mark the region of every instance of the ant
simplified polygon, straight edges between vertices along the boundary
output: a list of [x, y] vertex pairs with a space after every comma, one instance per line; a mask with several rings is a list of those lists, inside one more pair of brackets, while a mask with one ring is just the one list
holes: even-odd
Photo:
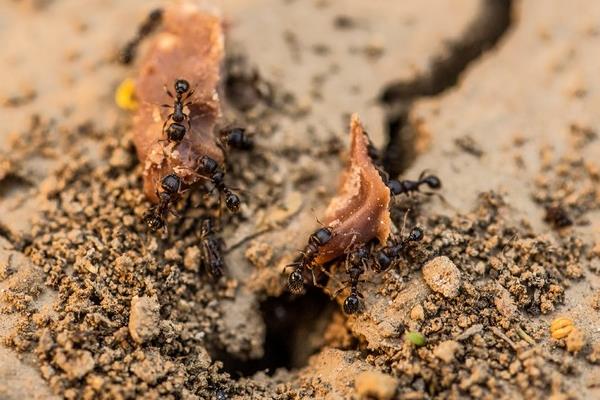
[[169, 208], [179, 197], [181, 186], [181, 179], [175, 174], [169, 174], [162, 178], [161, 183], [162, 193], [156, 190], [156, 194], [159, 200], [159, 204], [152, 207], [143, 215], [143, 220], [150, 230], [154, 232], [161, 228], [165, 230], [166, 234], [166, 225], [165, 220], [169, 211], [176, 216], [177, 214]]
[[208, 156], [204, 155], [199, 159], [199, 163], [196, 172], [208, 178], [214, 184], [213, 190], [215, 189], [225, 196], [225, 204], [230, 211], [235, 213], [239, 210], [240, 204], [240, 198], [232, 190], [225, 185], [224, 180], [225, 175], [216, 161]]
[[[347, 254], [345, 265], [346, 271], [349, 278], [348, 282], [350, 283], [350, 295], [344, 300], [343, 309], [346, 314], [354, 314], [359, 310], [360, 304], [360, 298], [363, 298], [362, 294], [358, 291], [358, 284], [360, 281], [360, 276], [365, 273], [367, 266], [367, 262], [370, 255], [368, 247], [364, 244]], [[343, 287], [335, 293], [334, 297], [336, 297], [339, 292], [345, 288]]]
[[410, 243], [421, 241], [423, 237], [423, 230], [419, 227], [414, 227], [406, 238], [399, 240], [395, 238], [391, 240], [391, 244], [379, 250], [376, 256], [376, 265], [379, 272], [387, 270], [396, 258], [405, 253]]
[[222, 239], [218, 237], [213, 230], [212, 220], [209, 218], [202, 220], [200, 233], [202, 262], [205, 268], [211, 276], [217, 279], [223, 275], [224, 262], [221, 256], [221, 250], [223, 243]]
[[[192, 103], [184, 101], [188, 100], [193, 94], [194, 90], [190, 90], [190, 84], [185, 79], [176, 79], [174, 83], [175, 96], [165, 87], [164, 89], [169, 96], [174, 99], [173, 105], [163, 104], [162, 107], [172, 108], [173, 112], [168, 115], [164, 122], [162, 130], [165, 132], [165, 128], [170, 120], [174, 121], [166, 129], [167, 141], [172, 142], [179, 143], [184, 137], [188, 129], [191, 130], [190, 116], [184, 112], [184, 108]], [[187, 120], [187, 128], [181, 123], [185, 120]]]
[[294, 269], [288, 278], [288, 287], [291, 292], [297, 294], [303, 291], [304, 279], [303, 273], [305, 269], [310, 268], [310, 266], [316, 257], [320, 247], [330, 241], [333, 236], [333, 233], [331, 229], [326, 227], [322, 227], [310, 235], [308, 242], [308, 244], [302, 253], [302, 258], [298, 261], [287, 265], [286, 267], [293, 267]]
[[406, 180], [398, 181], [400, 180], [391, 179], [386, 181], [386, 185], [390, 190], [391, 194], [394, 196], [402, 194], [406, 194], [409, 195], [414, 192], [420, 192], [420, 186], [427, 185], [431, 189], [438, 189], [442, 186], [441, 181], [437, 176], [433, 175], [426, 175], [426, 171], [423, 171], [419, 176], [417, 181], [410, 180]]
[[224, 145], [224, 147], [230, 147], [241, 150], [251, 150], [254, 146], [254, 142], [251, 136], [246, 133], [244, 128], [238, 127], [232, 127], [230, 128], [224, 128], [220, 130], [219, 135], [220, 139], [220, 143]]

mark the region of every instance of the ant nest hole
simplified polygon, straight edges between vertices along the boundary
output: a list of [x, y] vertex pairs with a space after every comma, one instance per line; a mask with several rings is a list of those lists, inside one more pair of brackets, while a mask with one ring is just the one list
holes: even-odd
[[308, 364], [309, 357], [316, 353], [327, 344], [325, 334], [334, 322], [334, 316], [339, 314], [339, 306], [328, 295], [318, 288], [310, 287], [303, 296], [295, 296], [285, 293], [278, 297], [269, 297], [261, 302], [259, 308], [265, 327], [265, 336], [262, 357], [253, 359], [240, 357], [220, 349], [214, 350], [213, 357], [223, 363], [223, 369], [236, 379], [251, 376], [259, 372], [266, 372], [270, 377], [279, 369], [295, 370], [303, 367]]

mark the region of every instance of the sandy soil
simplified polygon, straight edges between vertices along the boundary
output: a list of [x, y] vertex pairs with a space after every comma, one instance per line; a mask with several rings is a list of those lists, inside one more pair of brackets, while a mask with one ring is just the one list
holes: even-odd
[[[198, 192], [190, 193], [178, 207], [181, 218], [171, 218], [168, 238], [148, 233], [140, 218], [150, 204], [143, 193], [141, 171], [132, 140], [132, 116], [114, 105], [114, 89], [126, 77], [134, 77], [139, 65], [122, 66], [115, 55], [158, 1], [75, 1], [31, 0], [0, 4], [1, 70], [0, 89], [0, 398], [259, 398], [551, 398], [600, 398], [600, 199], [598, 62], [600, 6], [591, 0], [538, 2], [489, 0], [347, 2], [262, 0], [217, 2], [226, 21], [225, 118], [247, 126], [258, 144], [252, 152], [229, 155], [227, 177], [244, 197], [240, 215], [225, 216], [221, 233], [226, 246], [226, 276], [214, 282], [200, 267], [199, 217], [216, 213], [217, 201]], [[410, 179], [429, 168], [443, 180], [442, 198], [422, 195], [393, 200], [392, 219], [397, 227], [417, 225], [424, 227], [424, 241], [410, 247], [401, 261], [386, 273], [369, 272], [359, 288], [364, 297], [360, 314], [345, 316], [340, 307], [349, 290], [330, 298], [346, 279], [342, 262], [328, 266], [331, 277], [323, 286], [294, 297], [287, 292], [284, 268], [305, 244], [332, 197], [347, 159], [349, 117], [358, 112], [376, 146], [382, 149], [386, 171]], [[550, 322], [560, 315], [572, 319], [579, 333], [562, 340], [550, 337]], [[562, 208], [573, 224], [560, 228], [546, 218], [548, 207]], [[259, 80], [248, 79], [256, 70]]]

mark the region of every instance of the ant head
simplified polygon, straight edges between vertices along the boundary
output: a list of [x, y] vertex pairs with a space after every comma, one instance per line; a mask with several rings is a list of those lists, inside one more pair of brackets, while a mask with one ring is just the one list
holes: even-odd
[[442, 187], [441, 181], [437, 176], [433, 175], [430, 175], [423, 178], [423, 182], [427, 184], [430, 188], [434, 189], [438, 189]]
[[171, 174], [167, 175], [166, 176], [162, 178], [161, 185], [162, 189], [166, 192], [172, 194], [178, 193], [180, 189], [181, 185], [181, 181], [179, 177], [175, 174]]
[[357, 257], [360, 259], [365, 259], [369, 257], [369, 249], [365, 246], [361, 246], [356, 252]]
[[161, 216], [151, 210], [150, 210], [148, 211], [147, 211], [143, 218], [143, 221], [152, 232], [154, 232], [164, 227], [164, 221], [161, 217]]
[[347, 314], [352, 314], [356, 313], [359, 309], [360, 303], [360, 301], [356, 293], [351, 293], [345, 300], [343, 306], [344, 312]]
[[404, 192], [402, 183], [400, 181], [393, 179], [386, 181], [386, 187], [387, 185], [390, 190], [391, 194], [394, 196], [398, 195]]
[[198, 163], [198, 167], [197, 170], [202, 174], [210, 174], [218, 168], [218, 165], [216, 161], [208, 156], [204, 155], [199, 159]]
[[379, 251], [376, 256], [376, 262], [380, 270], [386, 270], [391, 265], [392, 261], [392, 260], [385, 252], [381, 251]]
[[411, 231], [408, 238], [409, 241], [418, 241], [422, 240], [423, 236], [424, 236], [422, 228], [418, 227], [414, 227]]
[[227, 136], [231, 139], [236, 140], [241, 140], [245, 132], [245, 129], [240, 127], [228, 127], [230, 128], [225, 128], [221, 130], [220, 135], [223, 136]]
[[187, 80], [181, 79], [177, 79], [174, 84], [175, 92], [179, 95], [186, 93], [189, 90], [190, 86]]
[[311, 235], [311, 239], [315, 240], [319, 246], [329, 242], [333, 235], [332, 230], [326, 227], [323, 227], [316, 231]]
[[171, 124], [170, 124], [168, 128], [167, 133], [168, 138], [170, 141], [179, 142], [183, 139], [186, 133], [186, 127], [182, 124], [175, 122]]
[[304, 284], [304, 278], [302, 273], [300, 269], [294, 269], [294, 271], [289, 275], [288, 280], [288, 285], [290, 292], [295, 293], [293, 294], [298, 294], [302, 292]]
[[239, 197], [234, 193], [230, 192], [226, 194], [225, 202], [227, 207], [230, 211], [235, 213], [239, 211], [240, 203], [241, 203]]

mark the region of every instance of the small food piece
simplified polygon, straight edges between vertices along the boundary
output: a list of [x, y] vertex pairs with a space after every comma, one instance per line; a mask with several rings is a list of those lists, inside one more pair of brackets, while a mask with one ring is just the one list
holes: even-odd
[[115, 103], [121, 108], [125, 110], [132, 111], [138, 109], [138, 103], [135, 94], [135, 84], [134, 80], [130, 78], [126, 78], [120, 83], [115, 92]]
[[331, 229], [333, 234], [331, 240], [321, 246], [315, 260], [316, 264], [322, 264], [341, 256], [351, 244], [358, 245], [366, 243], [375, 238], [381, 243], [386, 243], [391, 230], [391, 222], [389, 210], [390, 196], [390, 190], [385, 184], [369, 155], [368, 147], [369, 141], [357, 115], [353, 114], [351, 118], [350, 130], [351, 142], [349, 162], [345, 171], [342, 176], [337, 196], [332, 199], [326, 211], [323, 224]]
[[424, 280], [433, 291], [440, 293], [447, 298], [453, 298], [458, 295], [461, 284], [461, 273], [453, 262], [447, 256], [441, 256], [433, 259], [424, 266], [422, 271]]
[[550, 328], [551, 336], [555, 339], [561, 339], [566, 337], [574, 330], [574, 325], [573, 321], [567, 318], [563, 317], [559, 317], [552, 322]]
[[418, 332], [414, 331], [410, 331], [405, 334], [405, 338], [410, 342], [418, 347], [423, 346], [426, 344], [426, 340], [425, 336]]
[[389, 400], [394, 396], [398, 383], [397, 379], [389, 375], [375, 371], [365, 371], [356, 376], [355, 385], [356, 392], [360, 398], [372, 398], [380, 400]]

